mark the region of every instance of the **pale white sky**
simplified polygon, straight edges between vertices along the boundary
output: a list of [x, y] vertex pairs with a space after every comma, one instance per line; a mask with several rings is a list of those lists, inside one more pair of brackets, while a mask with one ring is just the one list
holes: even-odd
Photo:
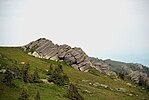
[[55, 43], [60, 44], [68, 44], [72, 46], [72, 47], [77, 46], [82, 48], [88, 55], [104, 59], [108, 58], [116, 60], [131, 62], [135, 62], [142, 63], [149, 66], [149, 0], [0, 0], [0, 46], [14, 46], [23, 45], [28, 43], [33, 40], [35, 40], [41, 37], [44, 37], [51, 40]]

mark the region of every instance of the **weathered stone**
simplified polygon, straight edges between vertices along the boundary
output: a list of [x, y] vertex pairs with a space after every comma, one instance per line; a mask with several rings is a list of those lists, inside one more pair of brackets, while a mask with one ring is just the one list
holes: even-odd
[[143, 73], [139, 71], [134, 71], [128, 75], [130, 76], [130, 77], [132, 81], [136, 82], [134, 83], [139, 83], [139, 77], [142, 77], [143, 81], [147, 83], [145, 84], [149, 84], [149, 76], [148, 78], [146, 73]]
[[30, 43], [29, 44], [22, 47], [25, 51], [27, 50], [29, 51], [33, 49], [34, 50], [32, 54], [31, 51], [29, 54], [34, 56], [36, 57], [48, 59], [55, 60], [62, 60], [70, 65], [76, 69], [83, 71], [88, 71], [88, 68], [93, 65], [92, 64], [89, 59], [89, 58], [81, 48], [77, 48], [77, 47], [72, 48], [69, 46], [65, 44], [64, 45], [60, 45], [60, 46], [56, 44], [52, 43], [53, 42], [44, 38], [41, 38], [37, 40]]
[[128, 94], [129, 96], [133, 96], [133, 94]]
[[64, 58], [64, 61], [69, 64], [71, 64], [69, 65], [75, 64], [76, 61], [74, 57], [69, 53], [67, 53]]
[[102, 73], [107, 74], [110, 72], [109, 67], [108, 65], [101, 60], [97, 58], [89, 57], [91, 58], [89, 58], [92, 64], [95, 69]]
[[124, 88], [116, 88], [116, 91], [125, 92], [126, 92], [126, 89]]
[[48, 83], [49, 83], [47, 79], [40, 79], [42, 82], [47, 84]]
[[6, 71], [6, 69], [2, 69], [1, 68], [0, 73], [5, 73]]
[[108, 87], [108, 85], [102, 84], [100, 84], [100, 86], [105, 88], [106, 90]]
[[[40, 54], [39, 56], [39, 52], [38, 54], [35, 50], [32, 54], [34, 56], [40, 58], [42, 58]], [[31, 55], [31, 54], [30, 53], [30, 55]]]
[[91, 85], [95, 86], [99, 86], [102, 87], [106, 89], [109, 88], [108, 85], [97, 83], [99, 82], [96, 82]]
[[76, 69], [79, 70], [79, 66], [75, 64], [72, 64], [71, 66]]
[[23, 65], [26, 63], [24, 62], [19, 63]]
[[92, 92], [88, 90], [84, 90], [83, 92], [85, 93], [92, 94]]
[[93, 86], [99, 86], [101, 85], [97, 82], [93, 83]]
[[58, 53], [58, 57], [59, 59], [63, 59], [66, 54], [66, 52], [62, 49], [60, 49]]
[[93, 83], [89, 83], [89, 85], [93, 85]]
[[52, 60], [58, 61], [59, 59], [57, 56], [57, 55], [54, 56], [49, 59]]

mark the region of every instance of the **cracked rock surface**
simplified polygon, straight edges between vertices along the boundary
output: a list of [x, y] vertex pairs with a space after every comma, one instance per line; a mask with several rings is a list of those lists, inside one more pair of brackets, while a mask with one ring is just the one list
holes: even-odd
[[[92, 67], [92, 63], [91, 63], [89, 58], [85, 52], [80, 48], [76, 47], [73, 48], [68, 45], [65, 44], [61, 45], [54, 44], [53, 42], [49, 40], [44, 38], [41, 38], [35, 41], [31, 42], [28, 44], [22, 47], [25, 50], [23, 51], [28, 51], [30, 55], [32, 55], [36, 57], [48, 59], [55, 60], [62, 60], [70, 65], [76, 69], [83, 71], [86, 71], [91, 65]], [[31, 52], [29, 51], [34, 50]]]

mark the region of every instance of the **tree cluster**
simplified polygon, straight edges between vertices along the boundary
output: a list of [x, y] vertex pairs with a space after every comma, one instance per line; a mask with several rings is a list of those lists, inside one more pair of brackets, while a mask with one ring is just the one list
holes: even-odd
[[17, 66], [16, 66], [12, 68], [7, 69], [4, 76], [3, 80], [3, 84], [4, 83], [7, 85], [15, 85], [13, 83], [13, 79], [23, 79], [23, 81], [29, 83], [34, 83], [32, 82], [37, 83], [41, 82], [40, 79], [39, 74], [38, 76], [38, 71], [37, 67], [33, 74], [30, 74], [29, 70], [30, 66], [29, 64], [25, 64], [22, 69], [21, 71]]
[[31, 65], [27, 64], [23, 67], [22, 71], [23, 81], [29, 83], [33, 83], [33, 82], [37, 83], [41, 82], [40, 79], [39, 75], [38, 74], [38, 69], [36, 68], [33, 74], [30, 74], [29, 71], [30, 66]]
[[63, 72], [62, 65], [59, 65], [55, 68], [51, 67], [53, 66], [51, 64], [50, 67], [48, 71], [49, 78], [48, 79], [49, 82], [53, 82], [55, 84], [60, 86], [64, 86], [64, 85], [69, 83], [69, 79], [67, 75]]

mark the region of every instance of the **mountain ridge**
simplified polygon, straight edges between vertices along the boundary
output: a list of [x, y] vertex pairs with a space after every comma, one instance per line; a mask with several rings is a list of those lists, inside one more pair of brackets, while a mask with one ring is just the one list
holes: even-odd
[[[46, 82], [47, 78], [50, 76], [46, 74], [49, 69], [49, 67], [52, 63], [53, 68], [59, 65], [60, 63], [63, 67], [63, 70], [65, 74], [67, 74], [70, 80], [70, 83], [73, 83], [77, 88], [79, 92], [84, 98], [86, 100], [137, 100], [147, 100], [149, 99], [148, 95], [148, 91], [143, 86], [139, 86], [130, 81], [127, 77], [123, 80], [118, 77], [116, 77], [110, 76], [105, 73], [101, 73], [94, 68], [92, 67], [89, 68], [88, 72], [83, 72], [75, 69], [71, 66], [62, 61], [58, 61], [40, 58], [34, 57], [32, 55], [28, 55], [28, 51], [24, 52], [22, 48], [18, 47], [12, 47], [14, 48], [8, 47], [0, 47], [0, 95], [0, 99], [5, 100], [16, 100], [19, 96], [20, 92], [21, 92], [23, 87], [27, 88], [28, 90], [29, 96], [29, 100], [33, 100], [38, 90], [40, 94], [40, 98], [43, 100], [69, 100], [64, 96], [68, 90], [67, 86], [56, 86], [58, 85], [51, 83], [53, 82]], [[17, 72], [13, 69], [19, 68], [21, 70], [23, 66], [24, 66], [29, 63], [30, 65], [30, 69], [29, 74], [33, 74], [33, 73], [38, 67], [38, 72], [41, 80], [45, 81], [41, 83], [27, 83], [22, 81], [24, 80], [20, 79], [16, 79], [18, 78], [13, 79], [13, 83], [17, 86], [16, 87], [10, 86], [4, 83], [3, 82], [3, 78], [8, 74], [3, 71], [10, 69], [13, 73], [17, 74], [15, 73]]]
[[55, 60], [62, 60], [76, 69], [79, 70], [87, 72], [89, 69], [89, 67], [95, 68], [97, 70], [101, 73], [103, 73], [109, 75], [113, 74], [115, 75], [119, 73], [119, 72], [123, 70], [125, 73], [131, 77], [132, 81], [135, 81], [136, 83], [140, 82], [138, 81], [140, 76], [143, 77], [144, 81], [148, 83], [146, 84], [149, 84], [149, 68], [146, 67], [141, 64], [128, 63], [115, 61], [109, 60], [111, 59], [104, 60], [92, 57], [90, 57], [79, 47], [72, 47], [66, 44], [61, 45], [55, 44], [52, 41], [45, 38], [40, 38], [40, 39], [33, 41], [28, 44], [24, 46], [22, 46], [23, 50], [28, 52], [28, 54], [36, 57], [48, 59]]

